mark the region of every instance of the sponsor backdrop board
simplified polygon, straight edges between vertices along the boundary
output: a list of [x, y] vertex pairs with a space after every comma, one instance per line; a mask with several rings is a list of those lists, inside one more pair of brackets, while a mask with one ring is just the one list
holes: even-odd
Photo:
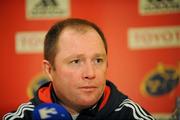
[[1, 98], [0, 109], [0, 118], [5, 113], [14, 109], [16, 109], [19, 104], [26, 101], [33, 96], [34, 91], [42, 84], [48, 80], [42, 71], [43, 49], [43, 42], [45, 34], [51, 25], [56, 21], [71, 17], [76, 17], [88, 19], [98, 24], [104, 32], [109, 46], [109, 56], [108, 79], [112, 81], [117, 85], [118, 89], [125, 93], [136, 102], [140, 104], [158, 118], [163, 118], [163, 119], [171, 117], [176, 107], [176, 99], [180, 94], [180, 0], [135, 0], [131, 1], [127, 0], [90, 0], [92, 1], [81, 0], [12, 0], [14, 1], [6, 0], [1, 2], [0, 7], [1, 20], [0, 25], [1, 26], [0, 35], [1, 44], [0, 45], [0, 53], [1, 57], [0, 62], [1, 66], [0, 73], [1, 78], [0, 91]]

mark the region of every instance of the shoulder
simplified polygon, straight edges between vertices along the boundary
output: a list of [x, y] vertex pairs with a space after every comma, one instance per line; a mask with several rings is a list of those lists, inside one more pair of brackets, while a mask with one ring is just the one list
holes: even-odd
[[141, 119], [144, 120], [156, 120], [149, 114], [151, 113], [149, 113], [143, 108], [139, 105], [133, 101], [127, 98], [128, 99], [126, 99], [122, 102], [121, 102], [117, 108], [116, 107], [115, 112], [123, 113], [120, 115], [124, 115], [126, 117], [128, 116], [129, 118], [137, 120]]
[[19, 106], [15, 112], [11, 112], [6, 114], [3, 116], [3, 120], [11, 120], [18, 119], [22, 119], [26, 117], [33, 117], [31, 116], [33, 109], [34, 111], [34, 107], [35, 107], [32, 102], [26, 102], [28, 103], [23, 103]]

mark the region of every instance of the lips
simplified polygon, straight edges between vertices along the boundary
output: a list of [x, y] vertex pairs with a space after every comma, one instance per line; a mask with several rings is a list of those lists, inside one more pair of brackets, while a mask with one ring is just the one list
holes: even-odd
[[79, 87], [82, 88], [98, 88], [95, 86], [81, 86], [83, 87]]
[[80, 87], [78, 88], [84, 91], [91, 92], [89, 91], [93, 91], [98, 88], [94, 86], [82, 86], [84, 87]]

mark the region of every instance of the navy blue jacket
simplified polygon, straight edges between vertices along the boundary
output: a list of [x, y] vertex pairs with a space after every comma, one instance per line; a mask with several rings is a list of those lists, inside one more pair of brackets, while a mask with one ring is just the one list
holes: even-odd
[[[80, 112], [76, 120], [155, 120], [152, 115], [151, 115], [144, 109], [136, 103], [134, 102], [116, 88], [114, 84], [109, 81], [106, 82], [106, 87], [103, 95], [96, 105], [95, 107], [85, 109]], [[5, 120], [13, 120], [18, 119], [29, 120], [33, 120], [32, 113], [33, 112], [35, 107], [43, 103], [56, 103], [59, 101], [55, 94], [51, 84], [50, 82], [40, 87], [40, 88], [33, 99], [32, 99], [28, 102], [20, 105], [16, 111], [14, 112], [8, 113], [2, 118]]]

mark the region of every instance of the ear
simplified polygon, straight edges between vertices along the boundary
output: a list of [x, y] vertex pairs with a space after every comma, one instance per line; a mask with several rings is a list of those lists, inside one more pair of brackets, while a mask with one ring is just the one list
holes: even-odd
[[53, 69], [50, 63], [48, 62], [50, 61], [44, 60], [43, 61], [43, 69], [45, 73], [49, 78], [52, 82], [53, 81], [53, 77], [52, 72]]

